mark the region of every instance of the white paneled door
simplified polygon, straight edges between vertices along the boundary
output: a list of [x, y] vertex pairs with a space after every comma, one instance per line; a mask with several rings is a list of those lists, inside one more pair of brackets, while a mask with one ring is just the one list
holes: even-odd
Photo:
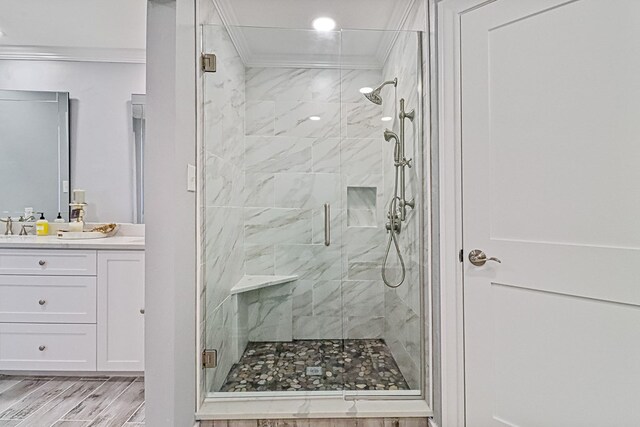
[[[467, 427], [510, 426], [640, 426], [640, 0], [496, 0], [461, 14], [460, 23], [464, 289], [465, 401]], [[500, 260], [476, 267], [468, 258], [474, 248]]]

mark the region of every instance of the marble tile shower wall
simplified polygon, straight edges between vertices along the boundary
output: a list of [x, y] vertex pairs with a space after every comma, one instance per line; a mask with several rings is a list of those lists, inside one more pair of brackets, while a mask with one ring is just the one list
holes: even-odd
[[[419, 212], [425, 211], [416, 201], [416, 210], [409, 210], [399, 241], [407, 269], [405, 283], [396, 289], [385, 288], [384, 297], [384, 332], [383, 336], [409, 385], [415, 389], [420, 387], [421, 346], [420, 311], [421, 296], [420, 291], [419, 260], [420, 247]], [[398, 133], [400, 126], [398, 117], [400, 97], [406, 99], [406, 110], [418, 109], [418, 76], [417, 63], [418, 57], [417, 32], [403, 32], [399, 36], [392, 49], [383, 69], [385, 79], [399, 78], [394, 98], [384, 103], [384, 114], [395, 119], [388, 124]], [[418, 119], [412, 123], [407, 119], [405, 123], [406, 135], [405, 157], [414, 159], [414, 165], [420, 165], [417, 159], [421, 156], [420, 146], [422, 142], [418, 137]], [[417, 198], [421, 191], [419, 175], [421, 172], [417, 166], [406, 171], [407, 199]], [[389, 195], [393, 190], [393, 164], [385, 161], [384, 180], [384, 188]], [[392, 271], [398, 271], [396, 257], [392, 256]], [[385, 158], [392, 156], [392, 147], [385, 147]]]
[[[206, 371], [206, 390], [219, 390], [233, 364], [237, 361], [248, 339], [245, 325], [241, 325], [237, 322], [247, 316], [238, 315], [238, 311], [247, 307], [235, 296], [230, 296], [230, 289], [244, 274], [244, 226], [243, 217], [244, 195], [244, 133], [245, 111], [245, 71], [244, 66], [225, 28], [221, 25], [209, 25], [204, 27], [204, 42], [209, 51], [215, 51], [218, 59], [218, 72], [204, 76], [204, 103], [203, 144], [204, 154], [204, 240], [203, 252], [206, 307], [205, 338], [207, 347], [218, 349], [218, 368]], [[215, 14], [210, 18], [218, 22]]]
[[[245, 179], [244, 221], [246, 274], [297, 274], [299, 278], [292, 291], [293, 339], [342, 338], [381, 338], [384, 331], [384, 288], [379, 279], [379, 268], [384, 237], [382, 208], [383, 200], [383, 185], [381, 108], [367, 102], [359, 92], [359, 87], [377, 85], [381, 78], [380, 70], [299, 69], [288, 68], [247, 68], [246, 76]], [[348, 186], [376, 188], [377, 201], [367, 214], [378, 219], [377, 227], [348, 227], [346, 217]], [[332, 242], [330, 247], [324, 245], [323, 203], [331, 203]]]

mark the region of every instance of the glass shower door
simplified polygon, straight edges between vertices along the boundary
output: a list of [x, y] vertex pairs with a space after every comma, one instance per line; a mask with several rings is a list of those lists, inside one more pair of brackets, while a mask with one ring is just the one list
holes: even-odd
[[[426, 369], [423, 357], [425, 321], [422, 249], [422, 141], [420, 120], [399, 119], [401, 101], [420, 118], [420, 49], [416, 32], [347, 31], [320, 33], [316, 31], [212, 25], [203, 27], [204, 50], [217, 56], [217, 72], [203, 75], [203, 191], [201, 199], [203, 239], [201, 258], [203, 277], [204, 345], [217, 351], [217, 367], [204, 369], [204, 389], [213, 397], [331, 392], [339, 396], [421, 396]], [[416, 209], [406, 208], [396, 238], [399, 250], [389, 243], [388, 225], [400, 193], [398, 169], [404, 159], [412, 162], [403, 165], [405, 199], [414, 201]], [[386, 55], [364, 55], [372, 46], [387, 47]], [[402, 135], [403, 158], [395, 159]], [[398, 287], [385, 286], [382, 276], [382, 265], [389, 283]], [[247, 40], [251, 49], [234, 41]], [[379, 87], [379, 101], [371, 94]]]
[[[300, 55], [316, 52], [319, 57], [335, 61], [339, 58], [339, 33], [324, 34], [320, 38], [316, 32], [253, 28], [227, 28], [220, 26], [205, 26], [203, 35], [205, 50], [217, 56], [217, 72], [204, 74], [203, 90], [204, 102], [203, 147], [205, 189], [202, 202], [204, 232], [203, 261], [206, 348], [217, 349], [217, 368], [205, 369], [205, 390], [214, 393], [291, 392], [342, 391], [343, 320], [341, 299], [343, 210], [341, 189], [340, 136], [342, 125], [340, 97], [340, 70], [336, 68], [322, 69], [298, 66], [266, 66], [260, 55], [240, 54], [231, 41], [233, 35], [256, 41], [264, 40], [272, 55], [279, 56], [274, 49], [292, 37], [300, 41]], [[282, 52], [295, 57], [296, 52]]]

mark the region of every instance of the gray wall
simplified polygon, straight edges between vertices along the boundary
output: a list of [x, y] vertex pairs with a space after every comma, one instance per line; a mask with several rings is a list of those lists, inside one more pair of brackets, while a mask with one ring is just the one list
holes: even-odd
[[[15, 90], [69, 92], [70, 102], [71, 184], [73, 188], [86, 189], [88, 206], [86, 219], [91, 222], [134, 222], [134, 194], [135, 190], [132, 123], [130, 106], [131, 94], [145, 92], [145, 64], [107, 63], [63, 61], [0, 60], [0, 89]], [[47, 212], [48, 219], [52, 221], [51, 212]], [[34, 202], [33, 207], [38, 210], [39, 206]]]
[[186, 192], [186, 178], [187, 164], [196, 162], [195, 39], [195, 2], [188, 0], [150, 0], [148, 6], [147, 67], [147, 118], [148, 142], [145, 154], [146, 214], [146, 344], [146, 425], [157, 427], [189, 427], [193, 425], [196, 406], [196, 225], [196, 193]]

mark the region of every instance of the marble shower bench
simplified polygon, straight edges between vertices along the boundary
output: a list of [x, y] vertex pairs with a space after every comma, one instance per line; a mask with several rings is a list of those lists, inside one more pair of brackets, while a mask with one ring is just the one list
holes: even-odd
[[285, 283], [292, 282], [298, 279], [298, 275], [291, 275], [287, 276], [283, 275], [278, 276], [276, 275], [245, 275], [238, 283], [231, 288], [230, 293], [232, 295], [251, 291]]

